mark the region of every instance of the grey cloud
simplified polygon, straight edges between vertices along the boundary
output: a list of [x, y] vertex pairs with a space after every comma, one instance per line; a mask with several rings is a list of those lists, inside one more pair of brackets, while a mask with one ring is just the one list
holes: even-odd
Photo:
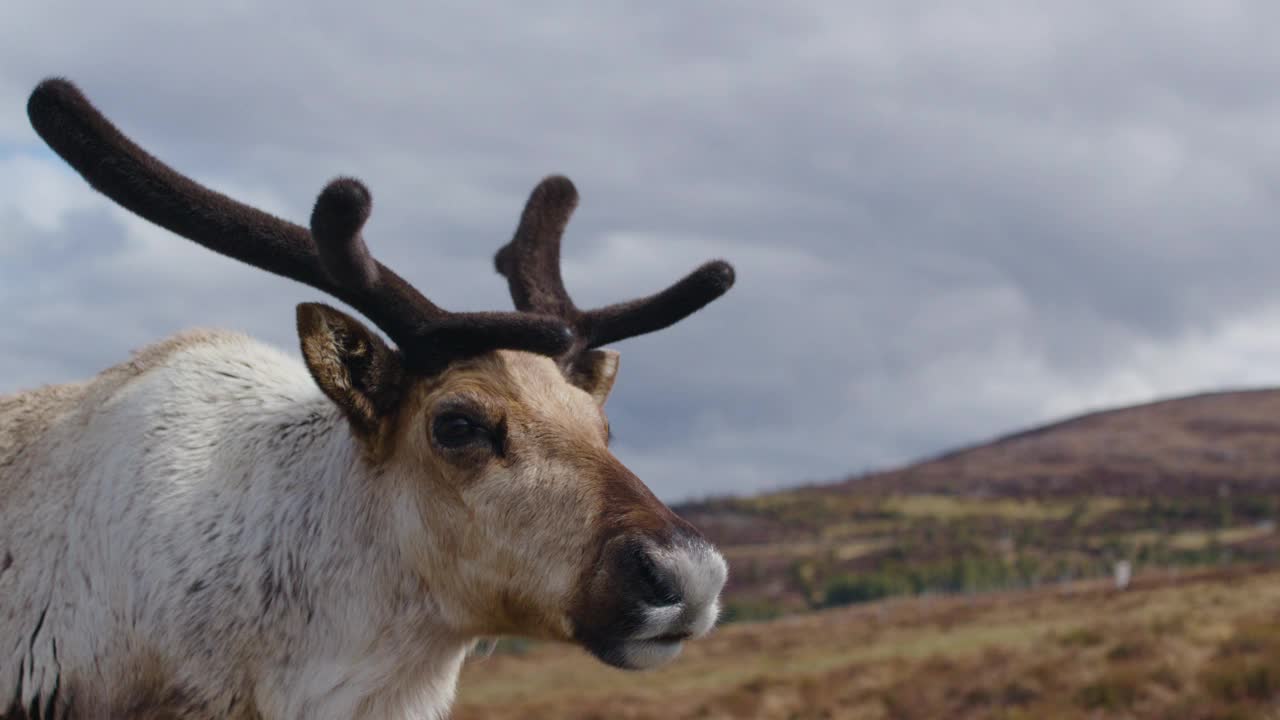
[[[342, 172], [364, 177], [377, 198], [368, 236], [375, 251], [449, 308], [502, 308], [509, 302], [488, 258], [511, 230], [527, 190], [545, 172], [566, 171], [585, 196], [566, 240], [566, 280], [584, 306], [653, 291], [710, 255], [734, 259], [741, 279], [730, 295], [675, 329], [622, 345], [624, 372], [610, 405], [622, 456], [667, 497], [745, 490], [825, 477], [904, 460], [1070, 410], [1235, 382], [1194, 348], [1197, 337], [1234, 352], [1229, 329], [1276, 303], [1280, 108], [1271, 97], [1280, 51], [1266, 33], [1280, 18], [1273, 4], [1202, 1], [1125, 5], [905, 2], [543, 4], [496, 13], [468, 3], [387, 5], [357, 13], [348, 2], [265, 8], [242, 2], [178, 9], [159, 2], [80, 6], [56, 2], [6, 9], [0, 60], [0, 149], [45, 159], [21, 114], [31, 85], [46, 74], [70, 75], [129, 133], [173, 164], [291, 218], [302, 218], [323, 181]], [[1, 203], [0, 296], [17, 317], [3, 325], [0, 390], [88, 374], [140, 344], [187, 325], [228, 325], [291, 348], [290, 305], [314, 293], [129, 225], [100, 205], [54, 208], [63, 221], [52, 231]], [[1250, 379], [1280, 378], [1280, 350], [1249, 353]], [[7, 164], [0, 185], [23, 182], [30, 170]], [[1154, 372], [1161, 351], [1174, 371]]]

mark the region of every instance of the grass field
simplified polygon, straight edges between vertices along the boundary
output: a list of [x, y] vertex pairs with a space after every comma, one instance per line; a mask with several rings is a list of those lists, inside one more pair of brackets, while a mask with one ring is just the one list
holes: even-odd
[[1213, 571], [1160, 572], [1139, 576], [1127, 591], [1118, 592], [1105, 582], [1082, 582], [1047, 589], [969, 596], [904, 598], [797, 615], [766, 622], [730, 624], [691, 646], [674, 665], [650, 673], [629, 673], [606, 668], [579, 650], [559, 645], [517, 646], [467, 663], [455, 716], [459, 720], [534, 718], [1097, 718], [1280, 718], [1280, 569], [1237, 567]]

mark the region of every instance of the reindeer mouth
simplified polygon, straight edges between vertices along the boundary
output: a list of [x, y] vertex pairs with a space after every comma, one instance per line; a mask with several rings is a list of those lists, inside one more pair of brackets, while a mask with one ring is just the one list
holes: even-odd
[[695, 610], [683, 604], [648, 608], [649, 631], [641, 630], [630, 637], [608, 644], [603, 647], [588, 648], [603, 661], [620, 669], [641, 670], [655, 668], [674, 660], [682, 651], [684, 642], [695, 639], [705, 634], [714, 620], [715, 610]]
[[662, 666], [674, 660], [683, 650], [683, 641], [667, 641], [656, 639], [624, 641], [612, 652], [602, 658], [606, 663], [622, 669], [631, 670], [646, 670]]
[[656, 668], [673, 660], [681, 653], [684, 643], [706, 633], [703, 629], [688, 625], [687, 621], [673, 617], [667, 620], [664, 615], [683, 615], [686, 609], [683, 605], [660, 607], [656, 613], [659, 627], [652, 627], [646, 632], [642, 629], [629, 636], [610, 640], [603, 639], [583, 644], [591, 653], [607, 664], [621, 669], [632, 670], [642, 670]]

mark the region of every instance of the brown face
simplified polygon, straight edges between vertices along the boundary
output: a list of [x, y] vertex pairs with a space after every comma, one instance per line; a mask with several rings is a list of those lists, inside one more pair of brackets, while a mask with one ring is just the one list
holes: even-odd
[[421, 381], [401, 413], [392, 461], [417, 483], [416, 501], [421, 519], [422, 551], [415, 554], [422, 575], [458, 627], [475, 634], [515, 634], [577, 641], [607, 663], [626, 668], [652, 667], [676, 656], [684, 640], [704, 634], [713, 626], [727, 570], [723, 560], [695, 529], [672, 512], [608, 451], [609, 426], [602, 407], [617, 368], [617, 354], [605, 351], [588, 353], [570, 382], [551, 359], [522, 352], [501, 351], [456, 364], [437, 378]]

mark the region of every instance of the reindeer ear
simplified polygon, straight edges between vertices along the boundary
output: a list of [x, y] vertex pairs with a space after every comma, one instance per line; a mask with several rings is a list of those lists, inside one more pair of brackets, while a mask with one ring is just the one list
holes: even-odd
[[617, 351], [604, 349], [596, 349], [583, 352], [575, 358], [568, 374], [571, 383], [589, 393], [599, 405], [603, 407], [614, 384], [619, 366], [620, 356]]
[[379, 427], [380, 421], [394, 410], [399, 394], [403, 373], [398, 353], [390, 348], [381, 338], [356, 319], [331, 307], [316, 303], [304, 303], [297, 306], [297, 327], [305, 363], [320, 389], [342, 409], [357, 432], [372, 435]]

